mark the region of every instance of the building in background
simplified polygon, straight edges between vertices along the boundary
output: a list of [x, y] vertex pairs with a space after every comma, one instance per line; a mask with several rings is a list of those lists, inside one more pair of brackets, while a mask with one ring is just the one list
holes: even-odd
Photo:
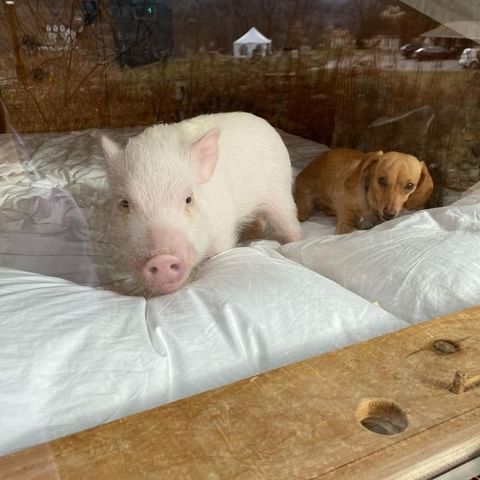
[[326, 45], [330, 48], [348, 48], [354, 46], [355, 40], [349, 30], [343, 28], [330, 26], [325, 29], [325, 35]]
[[365, 44], [370, 48], [374, 48], [382, 50], [398, 50], [401, 45], [401, 38], [397, 35], [390, 35], [380, 34], [372, 37], [372, 38], [365, 40]]
[[456, 21], [445, 24], [421, 34], [421, 37], [426, 44], [435, 45], [439, 45], [449, 49], [454, 49], [460, 51], [466, 48], [480, 45], [480, 21]]

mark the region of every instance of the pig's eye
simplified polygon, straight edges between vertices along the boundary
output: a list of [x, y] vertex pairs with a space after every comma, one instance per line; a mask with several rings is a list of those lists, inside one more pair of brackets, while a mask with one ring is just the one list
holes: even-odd
[[121, 202], [119, 203], [122, 208], [129, 209], [129, 204], [128, 200], [123, 199], [123, 200], [119, 201]]
[[188, 204], [191, 204], [193, 199], [193, 197], [192, 196], [188, 196], [185, 201], [187, 205]]

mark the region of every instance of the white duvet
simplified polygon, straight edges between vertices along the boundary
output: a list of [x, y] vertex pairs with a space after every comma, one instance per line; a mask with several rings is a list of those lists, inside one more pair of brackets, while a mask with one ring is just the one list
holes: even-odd
[[[320, 216], [304, 224], [305, 240], [284, 246], [270, 241], [259, 241], [224, 252], [203, 264], [192, 283], [177, 293], [152, 299], [118, 294], [101, 288], [133, 288], [133, 280], [114, 269], [105, 242], [109, 211], [108, 196], [98, 141], [100, 132], [92, 130], [65, 135], [24, 135], [25, 149], [15, 156], [6, 139], [0, 151], [0, 423], [0, 455], [99, 424], [340, 347], [476, 304], [480, 295], [480, 188], [473, 189], [455, 205], [407, 215], [369, 230], [342, 236], [333, 236], [333, 219]], [[284, 134], [296, 172], [326, 147]], [[108, 132], [119, 140], [132, 134], [132, 130]]]

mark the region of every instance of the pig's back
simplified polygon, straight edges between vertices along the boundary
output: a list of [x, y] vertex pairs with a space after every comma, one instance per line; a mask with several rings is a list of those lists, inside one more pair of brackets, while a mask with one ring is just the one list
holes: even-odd
[[218, 189], [220, 183], [228, 186], [229, 192], [244, 196], [246, 190], [254, 198], [256, 193], [262, 195], [265, 190], [291, 188], [292, 173], [289, 155], [284, 143], [276, 130], [266, 121], [252, 114], [241, 112], [204, 115], [182, 122], [185, 134], [190, 141], [194, 141], [213, 128], [220, 127], [219, 148], [219, 156], [216, 169], [212, 179], [208, 182], [213, 188]]

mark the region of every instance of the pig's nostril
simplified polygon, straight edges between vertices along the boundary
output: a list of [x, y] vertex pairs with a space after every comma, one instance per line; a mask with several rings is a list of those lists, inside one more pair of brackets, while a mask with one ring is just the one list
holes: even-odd
[[175, 285], [180, 283], [184, 279], [187, 269], [187, 267], [182, 259], [174, 255], [162, 254], [153, 257], [147, 260], [141, 269], [141, 273], [148, 284], [158, 287], [158, 289], [163, 289], [167, 288], [166, 285]]
[[[150, 266], [152, 267], [148, 268], [148, 272], [152, 275], [157, 275], [159, 272], [159, 268], [156, 266]], [[169, 267], [172, 272], [178, 272], [180, 269], [180, 265], [177, 263], [173, 263], [169, 265]]]

